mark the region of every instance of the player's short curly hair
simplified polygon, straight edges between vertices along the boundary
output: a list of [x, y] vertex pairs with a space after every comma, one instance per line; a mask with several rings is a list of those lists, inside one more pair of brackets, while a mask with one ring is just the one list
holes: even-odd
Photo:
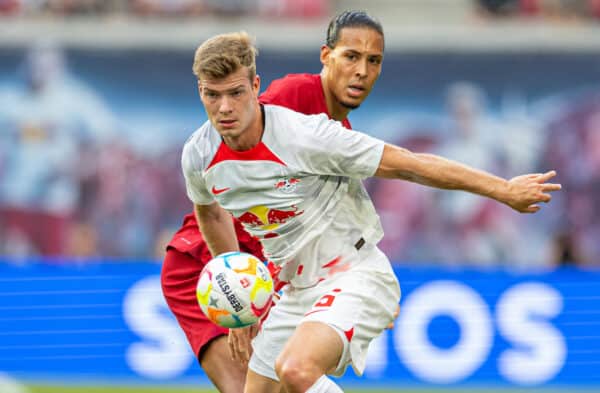
[[335, 16], [330, 22], [327, 30], [326, 43], [327, 46], [333, 49], [339, 40], [342, 29], [349, 27], [361, 27], [370, 28], [376, 31], [384, 37], [383, 27], [380, 22], [365, 11], [357, 10], [346, 10]]
[[215, 36], [202, 43], [197, 49], [194, 56], [193, 71], [197, 78], [205, 77], [211, 79], [222, 79], [235, 72], [241, 67], [247, 67], [249, 70], [249, 77], [252, 82], [256, 73], [256, 57], [258, 52], [254, 44], [253, 38], [243, 31], [239, 32], [228, 33]]

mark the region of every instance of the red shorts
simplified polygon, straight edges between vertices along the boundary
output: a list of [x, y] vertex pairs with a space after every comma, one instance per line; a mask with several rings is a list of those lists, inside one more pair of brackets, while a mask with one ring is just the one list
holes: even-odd
[[[183, 225], [176, 233], [167, 247], [166, 256], [163, 263], [161, 275], [161, 283], [163, 294], [170, 309], [184, 332], [193, 351], [199, 359], [209, 342], [219, 336], [228, 334], [228, 329], [217, 326], [205, 317], [197, 303], [196, 292], [197, 281], [202, 270], [212, 257], [199, 229], [193, 214], [185, 216]], [[260, 243], [243, 230], [240, 223], [236, 222], [236, 229], [241, 251], [250, 253], [264, 260]]]

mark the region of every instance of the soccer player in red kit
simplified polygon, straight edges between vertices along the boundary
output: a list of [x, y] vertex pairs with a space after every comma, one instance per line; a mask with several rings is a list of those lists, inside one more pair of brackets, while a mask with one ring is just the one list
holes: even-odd
[[[327, 113], [331, 119], [340, 121], [346, 128], [351, 129], [347, 116], [350, 111], [357, 108], [367, 97], [380, 74], [384, 45], [384, 35], [380, 23], [363, 11], [345, 11], [332, 19], [328, 27], [326, 42], [321, 48], [320, 58], [323, 66], [320, 74], [291, 74], [274, 81], [260, 97], [262, 103], [284, 106], [305, 114]], [[232, 359], [227, 338], [228, 330], [215, 325], [203, 315], [197, 303], [195, 292], [198, 277], [206, 263], [212, 258], [193, 213], [185, 216], [183, 225], [168, 244], [161, 275], [162, 290], [168, 305], [184, 332], [204, 371], [220, 392], [243, 392], [249, 353], [245, 359]], [[240, 251], [250, 253], [264, 260], [260, 243], [243, 229], [240, 223], [236, 221], [235, 225]]]

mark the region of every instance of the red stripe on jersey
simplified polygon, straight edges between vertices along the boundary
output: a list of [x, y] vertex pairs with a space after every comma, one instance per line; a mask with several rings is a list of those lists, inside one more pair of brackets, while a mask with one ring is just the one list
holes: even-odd
[[344, 333], [348, 341], [350, 342], [354, 335], [354, 327], [351, 328], [351, 329], [344, 331]]
[[341, 260], [341, 256], [339, 256], [335, 258], [327, 263], [328, 264], [323, 265], [323, 268], [329, 268], [333, 267], [338, 264]]
[[271, 161], [286, 166], [286, 164], [278, 157], [261, 141], [251, 149], [243, 151], [237, 151], [230, 148], [224, 143], [221, 143], [213, 159], [206, 169], [209, 169], [218, 163], [230, 160], [241, 161]]

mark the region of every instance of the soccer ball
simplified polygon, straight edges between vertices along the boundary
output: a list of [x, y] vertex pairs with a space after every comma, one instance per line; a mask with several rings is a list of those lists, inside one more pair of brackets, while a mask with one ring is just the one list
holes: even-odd
[[250, 254], [239, 252], [230, 252], [219, 255], [211, 260], [201, 272], [197, 286], [196, 295], [200, 307], [209, 320], [220, 326], [228, 328], [239, 328], [254, 324], [267, 312], [271, 304], [274, 291], [273, 282], [268, 269], [259, 259]]

